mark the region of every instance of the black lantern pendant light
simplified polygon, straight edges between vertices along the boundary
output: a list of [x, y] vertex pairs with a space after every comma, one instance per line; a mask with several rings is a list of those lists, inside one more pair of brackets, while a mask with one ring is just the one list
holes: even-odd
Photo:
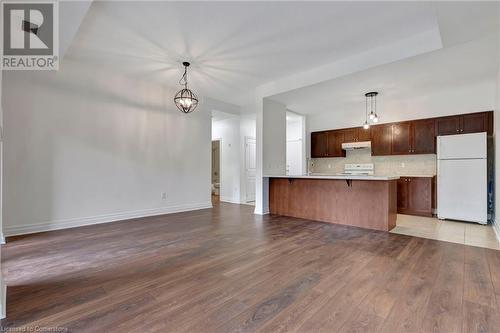
[[189, 62], [183, 62], [184, 69], [184, 73], [179, 82], [184, 88], [177, 92], [174, 98], [175, 104], [179, 110], [185, 113], [189, 113], [193, 111], [197, 107], [198, 103], [198, 97], [194, 93], [194, 92], [188, 89], [187, 70], [190, 64]]
[[[369, 129], [370, 125], [368, 121], [368, 118], [372, 123], [377, 123], [379, 119], [376, 109], [377, 105], [376, 104], [376, 97], [378, 94], [378, 92], [370, 92], [365, 94], [365, 121], [363, 125], [364, 130], [365, 129]], [[368, 115], [368, 104], [370, 104], [370, 112]]]

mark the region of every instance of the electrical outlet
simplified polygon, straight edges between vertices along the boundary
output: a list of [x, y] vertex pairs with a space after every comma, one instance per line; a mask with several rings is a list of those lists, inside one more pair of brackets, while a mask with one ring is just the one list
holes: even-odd
[[403, 162], [401, 162], [401, 167], [404, 168], [405, 168], [405, 163]]
[[331, 169], [331, 164], [328, 164], [328, 169]]
[[166, 192], [162, 192], [161, 196], [162, 200], [166, 200], [167, 198], [167, 193]]

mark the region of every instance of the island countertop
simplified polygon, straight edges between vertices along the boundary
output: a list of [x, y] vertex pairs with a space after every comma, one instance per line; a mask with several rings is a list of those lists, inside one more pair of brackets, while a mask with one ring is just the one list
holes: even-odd
[[348, 175], [340, 174], [336, 175], [332, 174], [325, 174], [315, 173], [317, 174], [301, 175], [264, 175], [264, 177], [269, 178], [276, 178], [299, 179], [325, 179], [348, 180], [380, 180], [385, 181], [392, 180], [396, 180], [400, 178], [400, 176], [371, 175]]

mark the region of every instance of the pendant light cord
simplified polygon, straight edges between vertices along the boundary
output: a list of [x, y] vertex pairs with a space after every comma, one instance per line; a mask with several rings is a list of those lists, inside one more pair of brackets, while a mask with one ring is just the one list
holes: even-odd
[[368, 96], [365, 96], [365, 122], [369, 121], [368, 120]]
[[187, 66], [185, 66], [184, 74], [183, 75], [179, 81], [180, 86], [181, 85], [184, 85], [185, 88], [187, 88], [188, 81], [187, 80]]

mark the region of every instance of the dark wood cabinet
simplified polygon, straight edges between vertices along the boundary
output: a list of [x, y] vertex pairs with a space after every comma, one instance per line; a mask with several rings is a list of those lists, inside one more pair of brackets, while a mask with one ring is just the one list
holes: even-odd
[[461, 133], [465, 134], [469, 133], [488, 132], [488, 115], [485, 111], [484, 113], [469, 114], [461, 116]]
[[460, 116], [448, 116], [450, 117], [446, 117], [438, 118], [436, 121], [436, 135], [440, 136], [443, 135], [448, 135], [459, 134], [460, 130]]
[[412, 121], [412, 153], [417, 154], [436, 154], [435, 124], [435, 119], [426, 119], [422, 120]]
[[397, 203], [398, 213], [409, 210], [408, 209], [408, 192], [409, 184], [406, 178], [401, 177], [397, 182]]
[[393, 124], [392, 131], [392, 155], [399, 155], [408, 154], [412, 153], [411, 142], [411, 122], [403, 122], [401, 123], [397, 123]]
[[357, 130], [358, 141], [370, 141], [371, 139], [371, 128], [367, 129], [365, 129], [362, 127], [358, 127]]
[[385, 124], [383, 125], [377, 125], [371, 127], [371, 147], [372, 155], [375, 156], [391, 155], [392, 151], [392, 124]]
[[398, 180], [397, 187], [398, 191], [397, 196], [398, 213], [405, 214], [423, 216], [432, 216], [433, 203], [435, 187], [434, 185], [435, 181], [435, 177], [402, 177]]
[[371, 133], [370, 129], [365, 130], [361, 127], [358, 127], [354, 128], [342, 129], [343, 137], [343, 142], [346, 143], [364, 141], [370, 141], [371, 139]]
[[462, 115], [443, 117], [436, 119], [436, 135], [440, 136], [444, 135], [463, 134], [485, 132], [492, 136], [493, 129], [492, 112], [481, 112]]
[[311, 133], [311, 158], [326, 157], [337, 157], [346, 156], [341, 147], [342, 143], [362, 141], [371, 141], [372, 156], [421, 154], [436, 154], [436, 136], [485, 132], [489, 135], [493, 135], [493, 111], [489, 111], [461, 115], [415, 120], [393, 123], [375, 125], [366, 130], [361, 127], [348, 128], [336, 130], [316, 132]]
[[328, 149], [327, 141], [328, 139], [327, 132], [314, 132], [312, 133], [311, 134], [311, 157], [313, 158], [326, 157], [327, 155], [327, 147]]
[[350, 129], [346, 129], [342, 130], [343, 134], [343, 142], [346, 143], [354, 142], [358, 141], [358, 129], [356, 128], [348, 128]]
[[343, 151], [341, 146], [343, 142], [343, 131], [339, 130], [333, 130], [335, 131], [331, 131], [327, 132], [327, 156], [330, 157], [343, 157], [345, 156], [345, 152]]

